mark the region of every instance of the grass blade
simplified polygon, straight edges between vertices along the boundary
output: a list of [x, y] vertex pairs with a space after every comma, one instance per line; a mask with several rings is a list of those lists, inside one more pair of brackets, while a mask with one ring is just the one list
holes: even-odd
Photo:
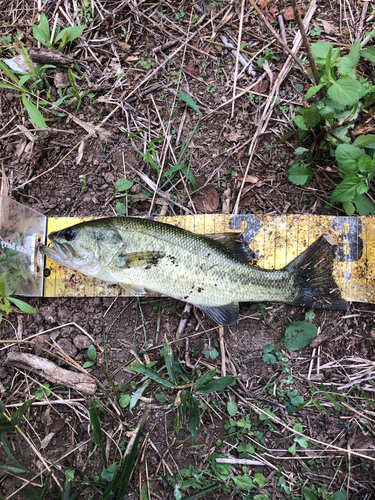
[[196, 500], [202, 498], [206, 498], [209, 494], [214, 492], [220, 489], [222, 485], [218, 484], [215, 484], [208, 487], [193, 494], [183, 498], [182, 500]]
[[172, 383], [163, 377], [157, 372], [141, 364], [135, 363], [131, 363], [130, 368], [132, 370], [142, 374], [157, 382], [161, 385], [168, 388], [175, 388], [176, 386]]
[[5, 432], [0, 432], [0, 439], [5, 451], [14, 464], [21, 469], [23, 473], [32, 473], [29, 469], [22, 465], [13, 455], [10, 448]]
[[193, 441], [197, 438], [199, 428], [200, 420], [199, 408], [198, 403], [194, 397], [191, 397], [189, 403], [189, 427], [193, 440]]
[[121, 462], [118, 469], [115, 474], [112, 481], [108, 485], [103, 494], [102, 500], [119, 500], [124, 498], [130, 480], [134, 465], [136, 456], [138, 449], [138, 445], [142, 428], [148, 413], [148, 410], [138, 424], [136, 429], [133, 431], [126, 450], [125, 455]]
[[104, 467], [106, 470], [108, 466], [104, 447], [102, 430], [98, 416], [95, 406], [91, 400], [89, 400], [89, 405], [90, 425], [92, 430], [93, 436], [94, 441], [96, 445], [100, 446], [101, 450]]
[[210, 382], [209, 383], [202, 386], [196, 391], [196, 394], [210, 394], [208, 393], [219, 391], [227, 387], [233, 383], [236, 379], [238, 377], [230, 376], [224, 376], [226, 377], [221, 377]]
[[174, 367], [174, 360], [175, 360], [172, 348], [164, 340], [163, 342], [166, 365], [169, 377], [175, 386], [178, 382]]
[[22, 101], [27, 111], [32, 122], [39, 128], [43, 129], [47, 129], [47, 126], [45, 121], [41, 113], [37, 107], [31, 102], [28, 100], [25, 94], [23, 94], [22, 97]]
[[35, 400], [35, 397], [28, 400], [15, 412], [10, 421], [11, 425], [18, 425], [20, 419], [26, 412]]
[[46, 496], [50, 482], [50, 481], [52, 477], [53, 471], [50, 471], [47, 476], [41, 491], [40, 492], [39, 497], [38, 495], [37, 500], [44, 500]]

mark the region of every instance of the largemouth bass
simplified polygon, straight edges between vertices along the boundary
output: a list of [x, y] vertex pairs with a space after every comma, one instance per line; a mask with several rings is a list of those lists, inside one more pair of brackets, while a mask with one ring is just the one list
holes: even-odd
[[230, 325], [236, 323], [239, 317], [239, 302], [250, 301], [278, 301], [307, 308], [342, 310], [349, 308], [347, 302], [341, 298], [340, 291], [332, 276], [335, 248], [322, 236], [282, 270], [267, 270], [252, 264], [241, 243], [234, 240], [238, 235], [214, 235], [210, 237], [194, 234], [177, 227], [147, 219], [124, 217], [112, 217], [80, 223], [63, 230], [49, 234], [53, 247], [41, 246], [42, 252], [55, 261], [89, 276], [120, 285], [127, 291], [138, 294], [159, 293], [196, 305], [220, 325]]

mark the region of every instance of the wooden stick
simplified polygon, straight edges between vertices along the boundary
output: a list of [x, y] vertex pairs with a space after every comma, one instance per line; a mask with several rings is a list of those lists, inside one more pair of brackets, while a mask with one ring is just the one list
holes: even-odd
[[312, 53], [311, 46], [307, 37], [306, 31], [303, 22], [299, 9], [297, 5], [296, 0], [291, 0], [294, 12], [295, 18], [298, 24], [307, 54], [309, 61], [314, 77], [316, 85], [318, 85], [320, 80], [319, 71]]

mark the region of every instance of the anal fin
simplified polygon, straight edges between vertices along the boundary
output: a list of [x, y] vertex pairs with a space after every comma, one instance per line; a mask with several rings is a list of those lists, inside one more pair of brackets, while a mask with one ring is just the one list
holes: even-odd
[[220, 325], [226, 326], [235, 324], [239, 318], [239, 306], [238, 302], [233, 302], [228, 304], [217, 306], [201, 306], [201, 309], [212, 319]]

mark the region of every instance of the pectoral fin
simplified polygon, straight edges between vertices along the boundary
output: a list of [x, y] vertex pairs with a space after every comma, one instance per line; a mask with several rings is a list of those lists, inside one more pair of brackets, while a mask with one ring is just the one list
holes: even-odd
[[141, 252], [127, 253], [122, 250], [120, 250], [114, 258], [113, 261], [114, 264], [121, 268], [128, 268], [150, 264], [152, 266], [156, 266], [161, 258], [163, 258], [165, 254], [162, 252]]
[[118, 285], [119, 285], [127, 291], [132, 294], [141, 295], [148, 293], [142, 285], [141, 286], [137, 285], [130, 284], [118, 283]]
[[228, 304], [219, 306], [201, 306], [201, 309], [212, 319], [220, 325], [226, 326], [235, 324], [239, 318], [239, 307], [238, 302], [233, 302]]

